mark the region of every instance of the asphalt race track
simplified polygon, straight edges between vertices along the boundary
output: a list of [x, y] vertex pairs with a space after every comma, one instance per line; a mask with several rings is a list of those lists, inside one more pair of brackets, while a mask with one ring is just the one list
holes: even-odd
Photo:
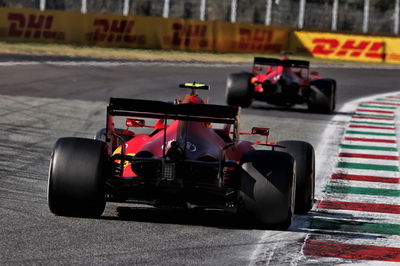
[[[273, 265], [288, 265], [296, 257], [304, 237], [304, 232], [300, 229], [308, 216], [296, 216], [290, 230], [285, 232], [254, 229], [231, 215], [215, 211], [157, 210], [146, 206], [108, 204], [101, 219], [82, 219], [53, 216], [48, 209], [46, 195], [49, 157], [52, 146], [57, 138], [67, 136], [92, 137], [96, 131], [105, 126], [105, 108], [109, 97], [124, 97], [163, 100], [171, 100], [185, 92], [177, 87], [178, 83], [188, 81], [206, 82], [211, 86], [210, 103], [224, 104], [225, 80], [228, 73], [249, 69], [250, 65], [205, 65], [198, 63], [172, 64], [137, 62], [88, 62], [84, 59], [51, 57], [45, 58], [3, 55], [0, 59], [0, 255], [0, 265], [61, 264], [79, 264], [182, 265], [247, 265], [259, 259], [254, 257], [255, 250], [260, 249], [259, 241], [263, 235], [263, 242], [261, 248], [274, 246], [274, 252], [268, 254], [268, 261], [255, 262]], [[308, 141], [313, 144], [317, 152], [317, 183], [323, 182], [335, 151], [329, 152], [320, 145], [327, 127], [338, 133], [332, 138], [331, 145], [337, 145], [342, 133], [340, 121], [331, 121], [334, 115], [310, 114], [303, 105], [293, 109], [274, 108], [263, 103], [254, 103], [251, 109], [242, 110], [242, 131], [250, 130], [251, 126], [265, 126], [271, 128], [271, 141], [286, 139], [298, 139]], [[321, 76], [335, 78], [338, 84], [337, 109], [347, 102], [365, 96], [399, 90], [399, 69], [370, 69], [332, 68], [325, 65], [320, 71]], [[318, 265], [318, 260], [306, 261], [299, 258], [294, 264]], [[341, 113], [345, 116], [352, 113]]]

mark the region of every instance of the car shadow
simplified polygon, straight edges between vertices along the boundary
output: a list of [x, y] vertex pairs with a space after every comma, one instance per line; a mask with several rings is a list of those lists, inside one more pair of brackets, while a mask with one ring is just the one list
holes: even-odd
[[262, 229], [261, 225], [255, 222], [250, 221], [244, 217], [221, 210], [211, 209], [177, 209], [167, 208], [141, 207], [116, 207], [117, 216], [103, 215], [100, 219], [113, 220], [117, 220], [166, 224], [191, 225], [212, 227], [228, 229]]
[[[251, 221], [248, 216], [242, 216], [220, 210], [212, 209], [208, 210], [200, 209], [180, 209], [145, 207], [139, 207], [135, 206], [129, 207], [117, 207], [116, 211], [117, 215], [104, 215], [99, 219], [110, 220], [116, 220], [164, 224], [187, 225], [239, 230], [275, 230], [271, 228], [266, 228], [255, 221]], [[311, 211], [305, 215], [295, 215], [292, 223], [287, 231], [292, 232], [305, 233], [313, 235], [323, 235], [337, 237], [344, 237], [348, 239], [363, 239], [376, 240], [380, 238], [385, 238], [381, 234], [386, 232], [379, 232], [379, 227], [376, 229], [370, 229], [370, 225], [381, 222], [379, 218], [369, 218], [361, 216], [356, 216], [352, 214], [340, 214], [327, 212], [319, 210], [317, 211]]]
[[249, 107], [250, 111], [252, 109], [257, 110], [276, 111], [294, 112], [299, 113], [313, 113], [308, 110], [308, 109], [303, 106], [297, 106], [297, 105], [293, 107], [277, 106], [270, 105], [266, 104], [267, 105], [255, 104], [254, 104]]

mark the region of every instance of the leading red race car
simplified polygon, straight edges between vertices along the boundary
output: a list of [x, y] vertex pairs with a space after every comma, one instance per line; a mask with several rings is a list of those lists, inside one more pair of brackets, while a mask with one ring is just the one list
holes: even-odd
[[[268, 143], [269, 128], [254, 127], [249, 135], [260, 135], [266, 138], [266, 142], [252, 142], [238, 139], [240, 135], [239, 128], [239, 107], [206, 104], [197, 94], [197, 89], [208, 89], [207, 85], [187, 83], [179, 87], [192, 89], [191, 95], [186, 95], [182, 101], [178, 99], [171, 103], [157, 101], [115, 98], [111, 98], [107, 111], [107, 119], [106, 128], [99, 130], [94, 139], [89, 139], [72, 137], [60, 138], [55, 144], [51, 157], [48, 184], [48, 202], [50, 211], [57, 215], [85, 217], [98, 217], [103, 213], [106, 202], [144, 202], [156, 206], [191, 206], [203, 208], [216, 208], [248, 214], [266, 227], [285, 229], [290, 225], [293, 213], [306, 213], [312, 208], [314, 193], [314, 149], [310, 143], [299, 141], [283, 141], [276, 143]], [[254, 145], [264, 146], [270, 150], [255, 150]], [[114, 126], [119, 121], [127, 126], [122, 129]]]
[[323, 79], [317, 76], [319, 72], [313, 71], [309, 72], [309, 62], [301, 60], [291, 60], [285, 55], [282, 59], [255, 57], [251, 73], [243, 72], [230, 74], [227, 79], [226, 98], [228, 105], [246, 107], [250, 106], [253, 99], [280, 106], [292, 106], [296, 104], [307, 104], [308, 108], [311, 112], [330, 113], [334, 111], [336, 99], [336, 81], [332, 79]]

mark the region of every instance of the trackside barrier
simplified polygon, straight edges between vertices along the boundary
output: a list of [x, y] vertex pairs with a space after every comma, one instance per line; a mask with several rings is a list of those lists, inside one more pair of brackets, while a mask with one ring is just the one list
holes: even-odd
[[80, 38], [79, 34], [73, 34], [73, 31], [80, 32], [79, 24], [83, 20], [79, 13], [71, 13], [67, 15], [63, 12], [57, 11], [52, 12], [46, 11], [41, 12], [34, 9], [16, 9], [0, 8], [0, 37], [2, 40], [13, 41], [31, 41], [54, 42], [60, 43], [79, 42]]
[[263, 53], [278, 53], [283, 50], [287, 50], [290, 32], [292, 31], [290, 27], [280, 26], [267, 26], [250, 24], [223, 22], [214, 22], [215, 32], [215, 51], [224, 53], [229, 52]]
[[173, 49], [197, 51], [242, 52], [277, 52], [288, 47], [288, 40], [291, 29], [287, 27], [279, 27], [223, 22], [215, 22], [155, 17], [131, 16], [96, 14], [84, 14], [76, 12], [54, 11], [41, 11], [34, 9], [0, 8], [0, 40], [7, 41], [59, 43], [71, 43], [109, 47], [120, 47], [162, 49]]
[[67, 43], [108, 47], [117, 47], [203, 51], [212, 51], [224, 53], [233, 52], [242, 53], [278, 53], [282, 50], [290, 49], [298, 53], [306, 53], [319, 58], [372, 62], [400, 63], [400, 38], [315, 32], [295, 31], [290, 27], [282, 26], [271, 26], [215, 21], [207, 21], [154, 17], [95, 14], [84, 14], [77, 12], [53, 11], [41, 11], [36, 9], [0, 8], [0, 40], [6, 41], [23, 42]]
[[160, 44], [162, 49], [175, 49], [180, 50], [203, 51], [214, 51], [214, 32], [213, 28], [214, 24], [213, 22], [195, 20], [181, 19], [172, 19], [162, 18], [156, 29], [156, 34], [160, 39]]
[[41, 11], [34, 9], [18, 9], [0, 8], [0, 39], [7, 41], [28, 41], [52, 43], [71, 43], [112, 47], [153, 48], [161, 48], [157, 36], [151, 33], [155, 25], [157, 26], [162, 18], [144, 17], [128, 17], [120, 15], [109, 15], [83, 14], [76, 12], [52, 11]]
[[84, 27], [80, 32], [81, 39], [79, 44], [92, 45], [104, 47], [118, 47], [141, 48], [154, 48], [158, 49], [162, 48], [156, 35], [152, 33], [154, 25], [159, 25], [162, 18], [137, 16], [135, 17], [130, 16], [114, 15], [84, 14], [81, 17], [85, 20], [81, 23]]
[[349, 60], [353, 61], [372, 62], [400, 63], [400, 38], [390, 37], [355, 35], [332, 33], [294, 31], [290, 43], [290, 49], [299, 53], [308, 53], [315, 57], [322, 58], [340, 60]]
[[82, 33], [83, 38], [80, 43], [84, 44], [109, 47], [120, 47], [141, 48], [162, 49], [189, 50], [198, 51], [213, 51], [213, 36], [212, 23], [194, 20], [174, 19], [169, 19], [158, 17], [128, 16], [111, 15], [87, 14], [82, 16], [86, 19], [83, 23], [87, 26], [87, 30]]

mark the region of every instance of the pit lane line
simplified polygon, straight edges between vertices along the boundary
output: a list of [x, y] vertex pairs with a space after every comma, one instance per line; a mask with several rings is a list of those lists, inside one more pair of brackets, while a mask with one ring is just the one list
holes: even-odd
[[[361, 108], [362, 103], [367, 102], [373, 107], [362, 107], [371, 110], [381, 110], [379, 107], [392, 105], [383, 104], [373, 101], [377, 98], [391, 97], [395, 93], [384, 93], [357, 99], [347, 103], [339, 110], [339, 114], [334, 116], [323, 133], [322, 141], [316, 149], [316, 168], [317, 172], [315, 197], [318, 203], [313, 209], [314, 212], [322, 201], [325, 196], [328, 183], [332, 184], [331, 176], [335, 171], [339, 158], [335, 158], [336, 154], [332, 156], [332, 152], [338, 151], [340, 143], [344, 142], [343, 135], [346, 134], [346, 129], [350, 123], [355, 121], [354, 117], [358, 115], [362, 116], [359, 111], [355, 111]], [[279, 244], [275, 244], [272, 248], [268, 247], [268, 243], [279, 241], [278, 239], [287, 236], [294, 242], [299, 241], [299, 234], [297, 233], [300, 227], [305, 228], [310, 228], [311, 222], [314, 218], [310, 216], [295, 216], [292, 226], [288, 229], [296, 236], [292, 236], [285, 234], [273, 233], [266, 231], [260, 238], [259, 244], [251, 256], [249, 265], [274, 265], [273, 257], [276, 252], [278, 254], [282, 252], [277, 252]], [[299, 265], [312, 262], [325, 260], [330, 258], [319, 257], [313, 258], [306, 255], [311, 255], [310, 248], [313, 244], [317, 244], [319, 239], [314, 237], [312, 232], [309, 232], [300, 236], [303, 240], [301, 247], [296, 246], [297, 250], [286, 251], [292, 256], [290, 265]], [[383, 262], [360, 260], [362, 261], [354, 261], [352, 265], [357, 264], [364, 265], [371, 263], [375, 265]], [[353, 243], [335, 248], [349, 248], [357, 246]], [[388, 243], [381, 243], [386, 246], [391, 246], [394, 239], [389, 239]], [[369, 250], [372, 253], [377, 252], [373, 245]], [[374, 217], [374, 214], [369, 213], [365, 213], [365, 216]], [[342, 115], [351, 113], [355, 115]], [[384, 263], [391, 263], [393, 262], [385, 261]], [[282, 242], [287, 242], [287, 238]], [[368, 119], [370, 122], [375, 120]], [[365, 247], [363, 244], [359, 246]], [[330, 125], [336, 125], [335, 127]]]

